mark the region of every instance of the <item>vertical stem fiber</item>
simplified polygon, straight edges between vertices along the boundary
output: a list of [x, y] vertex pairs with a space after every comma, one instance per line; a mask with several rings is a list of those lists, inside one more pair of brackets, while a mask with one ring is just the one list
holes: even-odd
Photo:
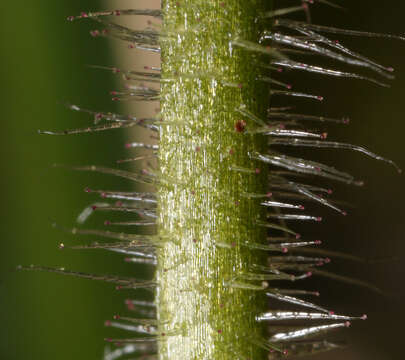
[[265, 229], [256, 225], [257, 220], [265, 220], [265, 212], [260, 206], [260, 199], [248, 197], [248, 194], [265, 194], [267, 186], [267, 169], [249, 158], [249, 152], [264, 152], [266, 145], [262, 136], [249, 133], [257, 124], [240, 109], [244, 109], [265, 120], [269, 97], [269, 86], [256, 80], [260, 72], [255, 55], [233, 45], [233, 41], [240, 39], [257, 42], [261, 29], [256, 15], [269, 7], [269, 0], [163, 0], [163, 23], [161, 44], [162, 68], [161, 97], [162, 124], [159, 149], [160, 183], [158, 194], [158, 228], [162, 243], [158, 250], [157, 291], [158, 320], [160, 325], [159, 348], [160, 359], [265, 359], [265, 351], [255, 344], [255, 339], [264, 337], [263, 327], [254, 319], [258, 313], [264, 311], [265, 303], [261, 281], [252, 282], [245, 279], [254, 264], [265, 265], [265, 257], [259, 252], [250, 248], [248, 243], [263, 243], [266, 237]]

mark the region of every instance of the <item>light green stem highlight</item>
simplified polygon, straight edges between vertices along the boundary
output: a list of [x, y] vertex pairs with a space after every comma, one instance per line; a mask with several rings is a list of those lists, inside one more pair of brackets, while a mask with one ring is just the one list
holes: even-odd
[[246, 50], [232, 45], [233, 40], [240, 39], [257, 42], [260, 30], [260, 21], [256, 20], [258, 13], [269, 8], [269, 0], [181, 0], [163, 0], [164, 19], [161, 42], [162, 58], [161, 110], [164, 124], [161, 129], [159, 159], [161, 182], [158, 193], [159, 231], [163, 245], [158, 249], [157, 294], [159, 329], [159, 358], [174, 360], [265, 359], [265, 351], [254, 343], [265, 338], [264, 328], [254, 320], [256, 315], [265, 310], [265, 301], [261, 282], [245, 280], [242, 275], [253, 272], [252, 265], [265, 265], [265, 258], [263, 254], [248, 247], [249, 243], [263, 243], [267, 232], [255, 222], [265, 220], [265, 211], [260, 206], [260, 199], [247, 198], [247, 194], [266, 193], [267, 175], [266, 169], [248, 158], [249, 152], [266, 151], [263, 137], [248, 132], [258, 126], [255, 121], [240, 112], [244, 108], [261, 119], [266, 119], [269, 88], [255, 79], [262, 71], [257, 64], [261, 59]]

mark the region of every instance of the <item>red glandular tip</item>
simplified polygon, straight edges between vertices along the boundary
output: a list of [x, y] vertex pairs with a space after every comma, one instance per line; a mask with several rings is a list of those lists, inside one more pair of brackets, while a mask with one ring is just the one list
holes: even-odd
[[111, 221], [107, 220], [105, 220], [104, 223], [105, 226], [111, 225]]
[[282, 252], [285, 253], [289, 252], [288, 251], [288, 248], [284, 247], [283, 249], [282, 247]]
[[108, 320], [104, 322], [104, 325], [108, 327], [109, 326], [111, 326], [111, 322], [112, 321]]
[[350, 321], [346, 321], [345, 324], [346, 327], [350, 327], [351, 326], [351, 322]]
[[135, 307], [131, 300], [127, 299], [126, 301], [125, 299], [125, 303], [128, 309], [129, 310], [133, 311], [135, 308]]
[[301, 238], [301, 234], [296, 234], [295, 237], [297, 240]]
[[367, 320], [368, 316], [365, 314], [364, 313], [361, 317], [362, 320]]
[[120, 316], [119, 315], [115, 315], [114, 314], [113, 319], [118, 320], [120, 319]]
[[245, 131], [246, 126], [246, 122], [242, 120], [238, 120], [235, 124], [235, 131], [239, 133], [241, 133]]
[[318, 245], [322, 244], [322, 241], [320, 240], [316, 240], [315, 239], [314, 244]]
[[58, 249], [62, 249], [61, 250], [65, 248], [65, 247], [64, 243], [60, 243], [58, 247], [60, 248]]
[[93, 211], [97, 209], [97, 206], [93, 205], [92, 207], [91, 205], [91, 208]]
[[317, 222], [321, 222], [322, 221], [322, 217], [317, 217], [316, 220]]
[[87, 187], [83, 190], [87, 193], [91, 193], [93, 191], [88, 187]]

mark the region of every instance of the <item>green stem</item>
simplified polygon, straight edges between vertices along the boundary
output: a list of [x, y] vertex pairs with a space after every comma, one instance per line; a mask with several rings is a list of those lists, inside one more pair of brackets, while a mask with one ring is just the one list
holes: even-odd
[[252, 273], [252, 265], [265, 265], [264, 255], [250, 248], [248, 243], [263, 243], [266, 236], [265, 229], [256, 225], [257, 220], [265, 220], [265, 213], [260, 204], [260, 199], [249, 198], [247, 194], [266, 194], [267, 170], [249, 158], [249, 152], [263, 152], [266, 145], [262, 137], [248, 132], [258, 125], [239, 110], [244, 108], [259, 118], [265, 119], [268, 105], [268, 87], [255, 80], [261, 71], [251, 52], [230, 45], [235, 38], [257, 42], [261, 23], [255, 20], [259, 11], [268, 9], [270, 0], [181, 0], [164, 0], [163, 5], [161, 106], [163, 125], [161, 130], [159, 155], [161, 183], [159, 190], [159, 234], [163, 242], [158, 251], [157, 290], [158, 319], [160, 324], [159, 349], [160, 359], [265, 359], [265, 352], [256, 342], [265, 338], [264, 328], [254, 318], [266, 308], [261, 282], [245, 280], [247, 273]]

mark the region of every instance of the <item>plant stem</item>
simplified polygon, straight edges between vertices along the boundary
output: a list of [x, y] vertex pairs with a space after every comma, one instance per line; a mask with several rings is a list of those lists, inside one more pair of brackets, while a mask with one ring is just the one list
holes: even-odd
[[258, 125], [238, 111], [243, 108], [265, 120], [269, 88], [256, 80], [260, 70], [250, 52], [233, 46], [231, 41], [237, 38], [257, 42], [261, 25], [256, 19], [258, 11], [268, 9], [270, 0], [228, 0], [224, 2], [216, 0], [164, 0], [161, 49], [162, 63], [161, 106], [163, 124], [160, 135], [159, 163], [161, 184], [158, 191], [159, 234], [163, 245], [158, 249], [157, 298], [159, 329], [159, 359], [265, 359], [265, 351], [254, 343], [264, 337], [264, 330], [254, 317], [266, 307], [261, 282], [248, 282], [244, 277], [254, 264], [265, 265], [265, 256], [249, 247], [249, 243], [262, 243], [266, 237], [265, 229], [256, 225], [257, 220], [265, 220], [265, 212], [260, 205], [260, 199], [249, 198], [247, 194], [266, 194], [267, 169], [249, 159], [248, 152], [265, 151], [265, 138], [248, 132]]

